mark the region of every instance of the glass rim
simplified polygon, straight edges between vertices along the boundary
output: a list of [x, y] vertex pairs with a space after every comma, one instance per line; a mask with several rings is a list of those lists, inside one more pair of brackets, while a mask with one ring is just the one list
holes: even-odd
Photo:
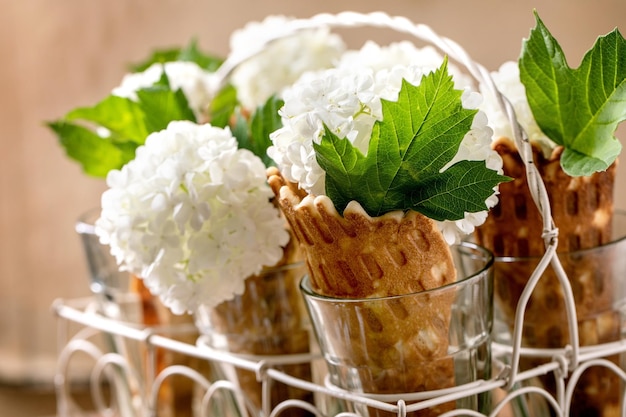
[[[603, 244], [589, 248], [572, 251], [559, 252], [557, 247], [556, 256], [564, 256], [579, 257], [610, 248], [617, 245], [626, 240], [626, 226], [623, 231], [617, 234], [618, 236], [612, 238], [612, 240]], [[544, 254], [539, 255], [529, 256], [494, 256], [495, 263], [510, 263], [524, 261], [531, 262], [539, 262], [539, 260], [543, 258]], [[622, 218], [622, 220], [626, 225], [626, 210], [618, 209], [614, 209], [613, 216], [613, 220], [616, 218]], [[613, 222], [613, 227], [616, 225]]]
[[101, 208], [97, 206], [83, 212], [77, 219], [75, 225], [75, 231], [80, 234], [95, 234], [95, 220], [97, 220], [97, 217], [93, 218], [93, 215], [100, 212]]
[[273, 273], [283, 271], [287, 271], [299, 268], [305, 266], [305, 260], [297, 260], [292, 262], [286, 263], [279, 265], [264, 266], [258, 273], [250, 276], [254, 276], [261, 277]]
[[436, 295], [437, 293], [444, 292], [454, 287], [468, 285], [478, 281], [488, 274], [489, 269], [494, 265], [495, 259], [493, 253], [486, 248], [471, 242], [463, 241], [457, 244], [451, 245], [451, 247], [459, 247], [468, 250], [472, 250], [478, 253], [470, 254], [473, 258], [485, 260], [484, 264], [476, 271], [456, 281], [440, 286], [431, 289], [404, 294], [387, 296], [382, 296], [367, 298], [342, 298], [323, 295], [314, 292], [310, 285], [310, 277], [308, 273], [300, 280], [300, 288], [304, 295], [313, 299], [326, 302], [359, 303], [368, 302], [385, 301], [414, 296], [421, 296]]

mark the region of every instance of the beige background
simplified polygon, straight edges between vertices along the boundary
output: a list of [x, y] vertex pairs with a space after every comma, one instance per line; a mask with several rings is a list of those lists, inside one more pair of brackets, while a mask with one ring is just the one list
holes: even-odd
[[[55, 357], [55, 322], [49, 308], [56, 297], [69, 298], [88, 295], [86, 272], [79, 241], [73, 230], [74, 221], [81, 212], [98, 204], [103, 182], [85, 177], [77, 165], [67, 160], [52, 134], [42, 126], [43, 121], [57, 118], [73, 106], [93, 104], [120, 81], [126, 64], [144, 58], [151, 48], [185, 44], [192, 37], [198, 37], [202, 49], [226, 54], [228, 34], [249, 20], [260, 20], [268, 14], [284, 14], [305, 17], [320, 12], [337, 12], [343, 10], [373, 11], [381, 9], [391, 14], [400, 14], [433, 27], [437, 32], [461, 43], [475, 59], [493, 70], [502, 62], [518, 56], [522, 39], [534, 24], [532, 8], [537, 7], [544, 21], [561, 42], [573, 65], [577, 65], [584, 51], [590, 47], [597, 35], [606, 33], [626, 21], [626, 3], [622, 0], [554, 0], [541, 5], [529, 0], [510, 2], [499, 0], [452, 1], [418, 0], [355, 1], [239, 0], [209, 1], [173, 0], [0, 0], [0, 381], [49, 381]], [[368, 30], [366, 35], [382, 42], [398, 37], [386, 31]], [[363, 31], [347, 31], [346, 36], [355, 46], [364, 39]], [[626, 200], [620, 189], [618, 195], [619, 207], [626, 207]]]

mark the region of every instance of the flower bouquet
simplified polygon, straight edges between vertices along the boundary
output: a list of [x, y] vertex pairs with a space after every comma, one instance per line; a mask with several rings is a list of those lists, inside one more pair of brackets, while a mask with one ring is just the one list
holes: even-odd
[[[121, 270], [133, 275], [132, 288], [143, 297], [143, 325], [161, 326], [181, 321], [177, 317], [193, 318], [211, 346], [246, 355], [282, 355], [308, 352], [309, 341], [298, 283], [303, 273], [298, 247], [273, 201], [273, 195], [266, 181], [268, 135], [281, 121], [275, 111], [281, 103], [280, 90], [303, 72], [329, 66], [344, 48], [342, 39], [322, 28], [302, 32], [276, 43], [229, 74], [229, 83], [216, 88], [213, 80], [222, 60], [202, 53], [194, 42], [188, 48], [156, 51], [147, 61], [137, 65], [109, 95], [94, 106], [75, 109], [59, 120], [49, 123], [70, 157], [80, 162], [87, 175], [105, 176], [109, 189], [102, 195], [101, 210], [93, 231], [110, 250]], [[231, 36], [232, 53], [253, 47], [259, 35], [290, 20], [286, 17], [271, 16], [262, 22], [253, 22]], [[233, 377], [246, 399], [245, 405], [256, 415], [261, 406], [261, 387], [251, 371], [237, 371]], [[275, 387], [275, 402], [311, 394]], [[310, 380], [309, 364], [295, 364], [280, 369]], [[169, 411], [178, 415], [189, 410], [189, 396], [181, 407]], [[157, 372], [174, 363], [163, 356]], [[183, 384], [175, 383], [164, 387], [175, 391]]]
[[[118, 86], [112, 89], [111, 94], [93, 106], [76, 108], [63, 117], [47, 124], [57, 135], [68, 156], [79, 163], [86, 174], [97, 178], [106, 177], [112, 182], [120, 169], [135, 158], [135, 152], [143, 144], [150, 133], [166, 128], [170, 121], [201, 119], [209, 99], [209, 75], [221, 63], [221, 59], [202, 54], [194, 42], [182, 50], [159, 51], [144, 62], [135, 65]], [[197, 337], [197, 331], [180, 331], [186, 326], [193, 327], [193, 318], [189, 315], [175, 315], [155, 296], [151, 294], [141, 279], [141, 270], [129, 268], [119, 268], [109, 246], [100, 242], [101, 226], [96, 229], [95, 222], [100, 216], [100, 208], [95, 215], [77, 225], [82, 238], [92, 276], [91, 287], [100, 298], [103, 315], [135, 325], [153, 326], [167, 332], [176, 330], [175, 339], [192, 343]], [[172, 378], [160, 391], [158, 410], [163, 415], [183, 415], [191, 413], [190, 406], [193, 387], [183, 378]], [[147, 356], [140, 346], [117, 339], [111, 341], [116, 352], [123, 355], [136, 372], [145, 378]], [[182, 364], [198, 369], [204, 368], [198, 361], [158, 349], [156, 353], [156, 370], [160, 371], [169, 365]], [[139, 381], [129, 394], [120, 387], [117, 396], [119, 410], [124, 416], [139, 413], [135, 405], [126, 408], [123, 398], [129, 395], [144, 397], [149, 387]], [[116, 257], [120, 257], [123, 249], [118, 247]], [[133, 228], [130, 223], [125, 226], [126, 230]], [[124, 378], [132, 382], [132, 374]], [[148, 192], [145, 187], [136, 192]], [[140, 397], [140, 407], [146, 406]], [[124, 219], [130, 220], [130, 211]], [[127, 203], [124, 208], [133, 210]], [[137, 400], [125, 402], [137, 404]], [[114, 204], [112, 196], [107, 199]]]
[[[534, 289], [526, 308], [522, 330], [524, 345], [534, 348], [564, 348], [567, 344], [594, 345], [620, 340], [622, 321], [618, 305], [624, 297], [619, 282], [626, 270], [621, 260], [626, 254], [623, 238], [626, 234], [620, 214], [614, 212], [613, 199], [617, 158], [622, 146], [613, 136], [616, 126], [626, 117], [624, 102], [626, 95], [626, 43], [617, 30], [599, 38], [578, 69], [570, 68], [558, 43], [536, 13], [536, 26], [525, 41], [518, 63], [505, 63], [492, 77], [514, 110], [519, 125], [532, 147], [532, 155], [525, 155], [513, 141], [515, 125], [510, 123], [496, 100], [486, 100], [484, 109], [495, 132], [493, 147], [504, 159], [504, 173], [516, 179], [500, 187], [500, 202], [476, 233], [478, 242], [493, 251], [498, 258], [495, 266], [496, 296], [503, 319], [513, 330], [520, 298], [547, 247], [554, 244], [555, 236], [545, 234], [553, 224], [558, 230], [558, 267], [547, 269]], [[618, 376], [606, 368], [592, 368], [585, 372], [575, 391], [570, 415], [618, 415], [621, 408], [620, 399], [623, 390]], [[577, 317], [577, 334], [571, 334], [564, 325], [568, 320], [566, 305], [569, 293], [557, 276], [561, 268], [565, 271], [574, 297]], [[549, 201], [535, 205], [538, 185], [527, 180], [526, 169], [530, 174], [539, 176]], [[541, 379], [552, 393], [556, 393], [555, 380], [548, 376]], [[541, 204], [549, 203], [552, 216], [546, 219], [542, 217]], [[526, 360], [525, 367], [531, 367], [552, 358]], [[532, 170], [524, 164], [531, 160]]]

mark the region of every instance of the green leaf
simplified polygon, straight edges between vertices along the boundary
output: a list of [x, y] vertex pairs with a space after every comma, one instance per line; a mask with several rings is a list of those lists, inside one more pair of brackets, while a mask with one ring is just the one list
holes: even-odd
[[212, 72], [216, 71], [223, 62], [223, 58], [203, 52], [198, 48], [197, 42], [194, 38], [187, 47], [180, 50], [177, 60], [194, 62], [207, 71]]
[[147, 58], [135, 64], [131, 64], [129, 70], [134, 73], [138, 72], [142, 72], [149, 68], [152, 65], [156, 63], [163, 63], [176, 61], [180, 55], [180, 48], [172, 48], [168, 49], [161, 49], [153, 51], [151, 55]]
[[164, 86], [156, 84], [154, 86], [138, 90], [137, 95], [139, 105], [142, 110], [146, 129], [150, 133], [165, 129], [171, 121], [182, 120], [196, 121], [195, 115], [189, 107], [187, 100], [181, 89], [174, 91], [170, 90], [169, 86]]
[[239, 143], [240, 147], [247, 148], [262, 159], [266, 166], [270, 166], [274, 164], [273, 160], [267, 155], [267, 149], [272, 143], [270, 138], [270, 134], [282, 127], [282, 123], [281, 118], [278, 112], [285, 102], [273, 95], [261, 106], [259, 106], [251, 117], [250, 126], [250, 144], [245, 144]]
[[626, 41], [617, 29], [598, 39], [592, 48], [584, 56], [578, 69], [570, 68], [561, 47], [535, 12], [536, 26], [524, 42], [519, 62], [520, 78], [526, 89], [527, 98], [535, 119], [544, 133], [557, 144], [564, 147], [561, 164], [565, 172], [572, 176], [587, 176], [606, 169], [613, 163], [621, 151], [621, 143], [613, 136], [619, 123], [626, 118]]
[[[79, 162], [86, 174], [103, 177], [112, 169], [118, 169], [134, 158], [135, 149], [144, 143], [149, 134], [166, 128], [171, 121], [180, 120], [188, 120], [195, 121], [195, 117], [182, 90], [171, 91], [166, 74], [152, 86], [137, 91], [137, 101], [110, 95], [92, 107], [82, 107], [71, 111], [62, 119], [47, 124], [54, 131], [69, 157]], [[96, 130], [105, 128], [108, 134], [104, 136], [98, 134]]]
[[459, 218], [459, 213], [464, 212], [472, 213], [486, 210], [485, 201], [487, 196], [493, 195], [493, 189], [495, 185], [506, 180], [495, 171], [486, 169], [484, 161], [470, 161], [464, 160], [455, 164], [437, 176], [433, 176], [425, 180], [421, 186], [409, 192], [407, 205], [429, 217], [438, 220], [448, 219], [453, 220]]
[[230, 125], [231, 132], [236, 139], [238, 143], [238, 147], [242, 148], [242, 144], [249, 143], [250, 139], [249, 123], [248, 118], [241, 113], [241, 110], [238, 106], [234, 111]]
[[476, 110], [463, 109], [461, 101], [462, 92], [454, 89], [452, 78], [447, 73], [447, 58], [438, 70], [423, 77], [419, 87], [403, 81], [397, 102], [382, 101], [383, 119], [375, 123], [366, 156], [345, 139], [340, 139], [326, 128], [320, 144], [314, 144], [318, 163], [326, 171], [326, 192], [341, 214], [350, 200], [357, 200], [371, 216], [378, 216], [393, 210], [415, 210], [436, 220], [461, 220], [465, 213], [486, 210], [485, 200], [493, 194], [493, 188], [499, 183], [508, 179], [487, 168], [484, 161], [461, 161], [441, 171], [455, 156], [466, 133], [470, 130]]
[[[274, 161], [267, 155], [267, 148], [272, 144], [269, 135], [273, 132], [283, 126], [278, 110], [283, 106], [284, 101], [272, 95], [263, 105], [258, 107], [251, 116], [242, 113], [242, 109], [236, 103], [231, 101], [227, 97], [224, 101], [228, 103], [220, 109], [221, 115], [217, 120], [228, 119], [227, 123], [238, 143], [238, 147], [249, 150], [262, 159], [266, 167], [274, 165]], [[214, 119], [210, 122], [215, 126]], [[234, 93], [234, 89], [228, 89]]]
[[82, 120], [93, 126], [99, 126], [104, 127], [110, 131], [118, 141], [128, 141], [142, 144], [148, 134], [144, 120], [144, 112], [139, 104], [129, 99], [115, 96], [109, 96], [92, 107], [83, 107], [72, 110], [65, 116], [65, 120], [70, 121], [77, 121]]
[[226, 127], [230, 122], [231, 116], [233, 115], [238, 104], [237, 93], [236, 89], [231, 85], [227, 85], [226, 87], [222, 88], [212, 100], [209, 106], [208, 113], [210, 122], [213, 126], [220, 127]]
[[97, 177], [105, 177], [110, 170], [120, 168], [134, 157], [136, 145], [131, 142], [123, 143], [116, 143], [101, 137], [85, 127], [68, 122], [62, 121], [48, 123], [48, 125], [58, 136], [61, 144], [70, 158], [80, 163], [84, 172], [89, 175]]
[[[126, 163], [134, 158], [135, 149], [144, 143], [149, 134], [166, 128], [171, 121], [180, 120], [197, 121], [182, 90], [172, 91], [166, 73], [153, 86], [137, 90], [137, 101], [110, 95], [92, 107], [81, 107], [69, 112], [61, 119], [47, 123], [48, 127], [55, 133], [69, 157], [79, 162], [86, 173], [94, 176], [105, 177], [109, 170], [120, 168]], [[157, 50], [146, 60], [134, 66], [132, 71], [142, 71], [155, 63], [163, 63], [173, 61], [191, 61], [208, 71], [215, 71], [224, 60], [200, 51], [194, 39], [187, 47]], [[227, 109], [221, 117], [227, 122], [233, 109]], [[98, 129], [106, 129], [107, 135], [98, 135]]]
[[171, 48], [157, 49], [146, 59], [129, 67], [132, 72], [142, 72], [155, 63], [163, 63], [177, 61], [188, 61], [196, 63], [202, 68], [210, 72], [215, 71], [223, 62], [222, 58], [204, 53], [198, 47], [197, 42], [194, 38], [186, 48]]

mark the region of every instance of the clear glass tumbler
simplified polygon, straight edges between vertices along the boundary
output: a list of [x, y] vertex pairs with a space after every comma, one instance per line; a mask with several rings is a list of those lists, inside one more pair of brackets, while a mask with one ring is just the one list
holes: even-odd
[[[94, 229], [94, 224], [100, 214], [100, 208], [95, 208], [86, 212], [78, 219], [75, 228], [82, 242], [89, 274], [88, 284], [96, 300], [101, 314], [108, 318], [134, 328], [150, 327], [156, 333], [194, 345], [199, 335], [191, 315], [175, 315], [143, 286], [143, 281], [125, 271], [120, 271], [115, 259], [110, 253], [109, 247], [100, 243]], [[171, 365], [185, 365], [207, 375], [211, 374], [207, 361], [159, 348], [155, 349], [154, 358], [150, 357], [143, 343], [126, 338], [114, 333], [103, 333], [103, 337], [109, 351], [122, 356], [132, 372], [127, 372], [120, 368], [114, 374], [115, 405], [119, 414], [123, 417], [134, 417], [144, 415], [149, 410], [149, 392], [152, 381], [147, 379], [150, 374], [148, 361], [152, 361], [157, 373]], [[192, 380], [183, 376], [173, 375], [164, 382], [157, 399], [158, 403], [154, 405], [160, 416], [191, 417], [194, 412], [193, 407], [197, 388]]]
[[[559, 252], [558, 256], [572, 289], [576, 310], [579, 341], [580, 346], [592, 346], [621, 340], [626, 323], [626, 213], [616, 211], [612, 221], [612, 241], [607, 244], [588, 249], [571, 252]], [[519, 367], [524, 370], [552, 360], [553, 354], [572, 343], [568, 330], [564, 291], [553, 269], [549, 267], [541, 277], [526, 306], [522, 334], [522, 343], [524, 347], [544, 350], [542, 355], [538, 350], [533, 356], [522, 356]], [[604, 416], [621, 415], [624, 388], [620, 377], [608, 368], [600, 367], [591, 367], [583, 373], [581, 379], [577, 381], [572, 399], [570, 416]], [[496, 319], [504, 323], [504, 328], [512, 332], [515, 327], [515, 315], [520, 297], [526, 286], [531, 275], [540, 261], [541, 257], [496, 257], [494, 266], [495, 288], [495, 299], [498, 313]], [[540, 379], [541, 385], [556, 396], [556, 385], [554, 376], [548, 375]], [[611, 355], [608, 359], [619, 365], [621, 355]]]
[[[259, 274], [246, 279], [244, 292], [233, 299], [221, 303], [213, 308], [202, 306], [195, 313], [196, 325], [204, 337], [199, 340], [214, 349], [252, 360], [260, 361], [271, 357], [272, 367], [294, 377], [308, 381], [312, 379], [311, 364], [307, 361], [300, 363], [281, 364], [281, 357], [288, 358], [292, 355], [306, 354], [310, 352], [311, 340], [308, 319], [298, 285], [306, 270], [305, 263], [301, 262], [266, 268]], [[313, 404], [313, 393], [290, 386], [277, 381], [269, 381], [270, 398], [268, 404], [264, 402], [262, 384], [258, 381], [255, 372], [220, 362], [219, 367], [223, 375], [237, 386], [244, 399], [240, 404], [240, 409], [246, 410], [252, 415], [260, 415], [269, 411], [282, 401], [294, 398]], [[311, 414], [295, 406], [284, 411], [280, 415], [291, 416], [302, 416]]]
[[[493, 317], [493, 284], [491, 270], [494, 257], [486, 250], [469, 242], [452, 247], [457, 273], [457, 282], [431, 290], [392, 297], [359, 299], [344, 299], [322, 296], [312, 291], [308, 277], [303, 278], [301, 287], [318, 341], [328, 367], [330, 384], [348, 391], [368, 395], [394, 403], [399, 399], [408, 399], [416, 393], [452, 388], [481, 379], [489, 378], [491, 373], [491, 337]], [[455, 402], [448, 402], [426, 409], [409, 412], [411, 416], [434, 416], [455, 408], [466, 408], [476, 410], [488, 410], [490, 406], [490, 393], [484, 393], [465, 397]], [[395, 414], [372, 407], [366, 407], [348, 403], [349, 411], [355, 411], [365, 416], [390, 416]]]

